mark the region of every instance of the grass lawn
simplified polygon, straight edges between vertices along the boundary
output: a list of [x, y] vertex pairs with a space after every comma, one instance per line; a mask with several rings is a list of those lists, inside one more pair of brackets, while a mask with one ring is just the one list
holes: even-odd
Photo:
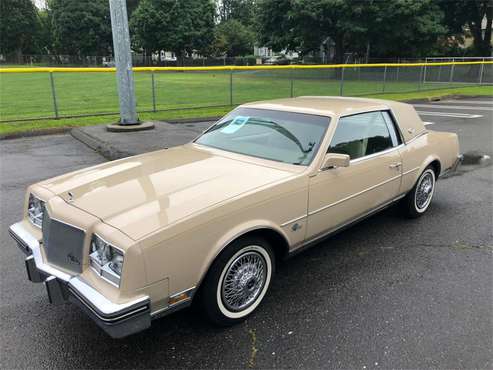
[[[152, 74], [146, 72], [134, 73], [137, 101], [137, 106], [141, 120], [167, 120], [183, 118], [220, 116], [231, 109], [231, 99], [233, 106], [250, 101], [285, 97], [305, 95], [340, 95], [341, 82], [334, 76], [335, 70], [299, 70], [292, 72], [288, 70], [268, 71], [235, 71], [232, 77], [233, 85], [230, 91], [230, 72], [167, 72], [155, 73], [155, 89], [156, 109], [161, 110], [171, 110], [154, 113], [141, 113], [153, 109], [152, 88]], [[0, 74], [0, 119], [5, 121], [19, 119], [34, 119], [26, 122], [0, 122], [0, 134], [4, 134], [48, 128], [99, 124], [117, 121], [118, 116], [81, 117], [70, 119], [36, 119], [40, 117], [52, 118], [54, 114], [49, 75], [45, 73]], [[383, 70], [376, 69], [362, 73], [355, 70], [346, 73], [343, 88], [343, 96], [369, 96], [400, 100], [441, 96], [453, 94], [474, 95], [493, 95], [493, 86], [470, 86], [455, 83], [431, 83], [417, 84], [418, 78], [409, 68], [398, 75], [389, 71], [384, 85], [383, 80]], [[118, 101], [115, 77], [113, 73], [54, 73], [54, 77], [59, 116], [118, 112]]]

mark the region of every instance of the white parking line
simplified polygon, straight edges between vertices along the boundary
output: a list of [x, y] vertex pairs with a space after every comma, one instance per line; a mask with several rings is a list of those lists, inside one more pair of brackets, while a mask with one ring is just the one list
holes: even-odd
[[447, 100], [435, 102], [438, 104], [442, 103], [451, 104], [451, 103], [456, 104], [465, 104], [482, 105], [486, 104], [487, 105], [492, 105], [493, 103], [493, 99], [491, 100]]
[[464, 118], [468, 119], [473, 118], [479, 118], [483, 117], [482, 115], [474, 114], [459, 113], [431, 111], [417, 111], [418, 115], [431, 116], [445, 117], [460, 118]]
[[493, 111], [493, 106], [489, 107], [484, 107], [478, 106], [480, 107], [462, 106], [450, 106], [427, 104], [413, 104], [414, 107], [423, 108], [445, 109], [462, 110], [476, 110]]

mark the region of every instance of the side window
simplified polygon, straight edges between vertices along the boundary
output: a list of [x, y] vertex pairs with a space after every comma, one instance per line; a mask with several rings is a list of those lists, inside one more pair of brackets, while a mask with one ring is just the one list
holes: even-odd
[[350, 159], [355, 159], [383, 151], [393, 147], [393, 142], [385, 119], [382, 112], [378, 111], [344, 117], [340, 119], [333, 138], [328, 150], [328, 152], [350, 155]]
[[390, 133], [394, 146], [399, 146], [402, 142], [402, 140], [398, 131], [395, 124], [394, 120], [388, 111], [384, 111], [380, 113], [382, 114], [384, 118]]

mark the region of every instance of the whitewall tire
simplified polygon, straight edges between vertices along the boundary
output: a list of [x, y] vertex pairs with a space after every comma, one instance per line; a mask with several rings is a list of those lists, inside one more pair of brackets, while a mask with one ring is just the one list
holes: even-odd
[[217, 258], [213, 263], [205, 279], [200, 291], [199, 298], [202, 308], [208, 319], [214, 323], [225, 326], [234, 324], [242, 321], [255, 311], [262, 301], [269, 288], [275, 269], [274, 255], [272, 249], [266, 240], [256, 237], [245, 237], [232, 242]]
[[421, 174], [412, 190], [407, 195], [404, 200], [405, 210], [408, 217], [415, 218], [419, 217], [422, 215], [429, 209], [435, 192], [436, 182], [436, 175], [432, 166], [428, 166]]

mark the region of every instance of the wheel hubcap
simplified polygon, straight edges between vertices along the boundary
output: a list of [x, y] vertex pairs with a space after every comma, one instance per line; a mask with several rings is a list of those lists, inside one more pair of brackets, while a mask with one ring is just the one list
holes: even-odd
[[235, 259], [227, 269], [222, 285], [221, 293], [223, 302], [227, 309], [235, 312], [244, 310], [255, 302], [263, 288], [266, 280], [267, 267], [264, 259], [259, 253], [251, 251], [244, 254]]
[[417, 208], [422, 209], [428, 205], [430, 200], [433, 193], [433, 178], [430, 173], [426, 173], [422, 178], [416, 192], [416, 204]]

